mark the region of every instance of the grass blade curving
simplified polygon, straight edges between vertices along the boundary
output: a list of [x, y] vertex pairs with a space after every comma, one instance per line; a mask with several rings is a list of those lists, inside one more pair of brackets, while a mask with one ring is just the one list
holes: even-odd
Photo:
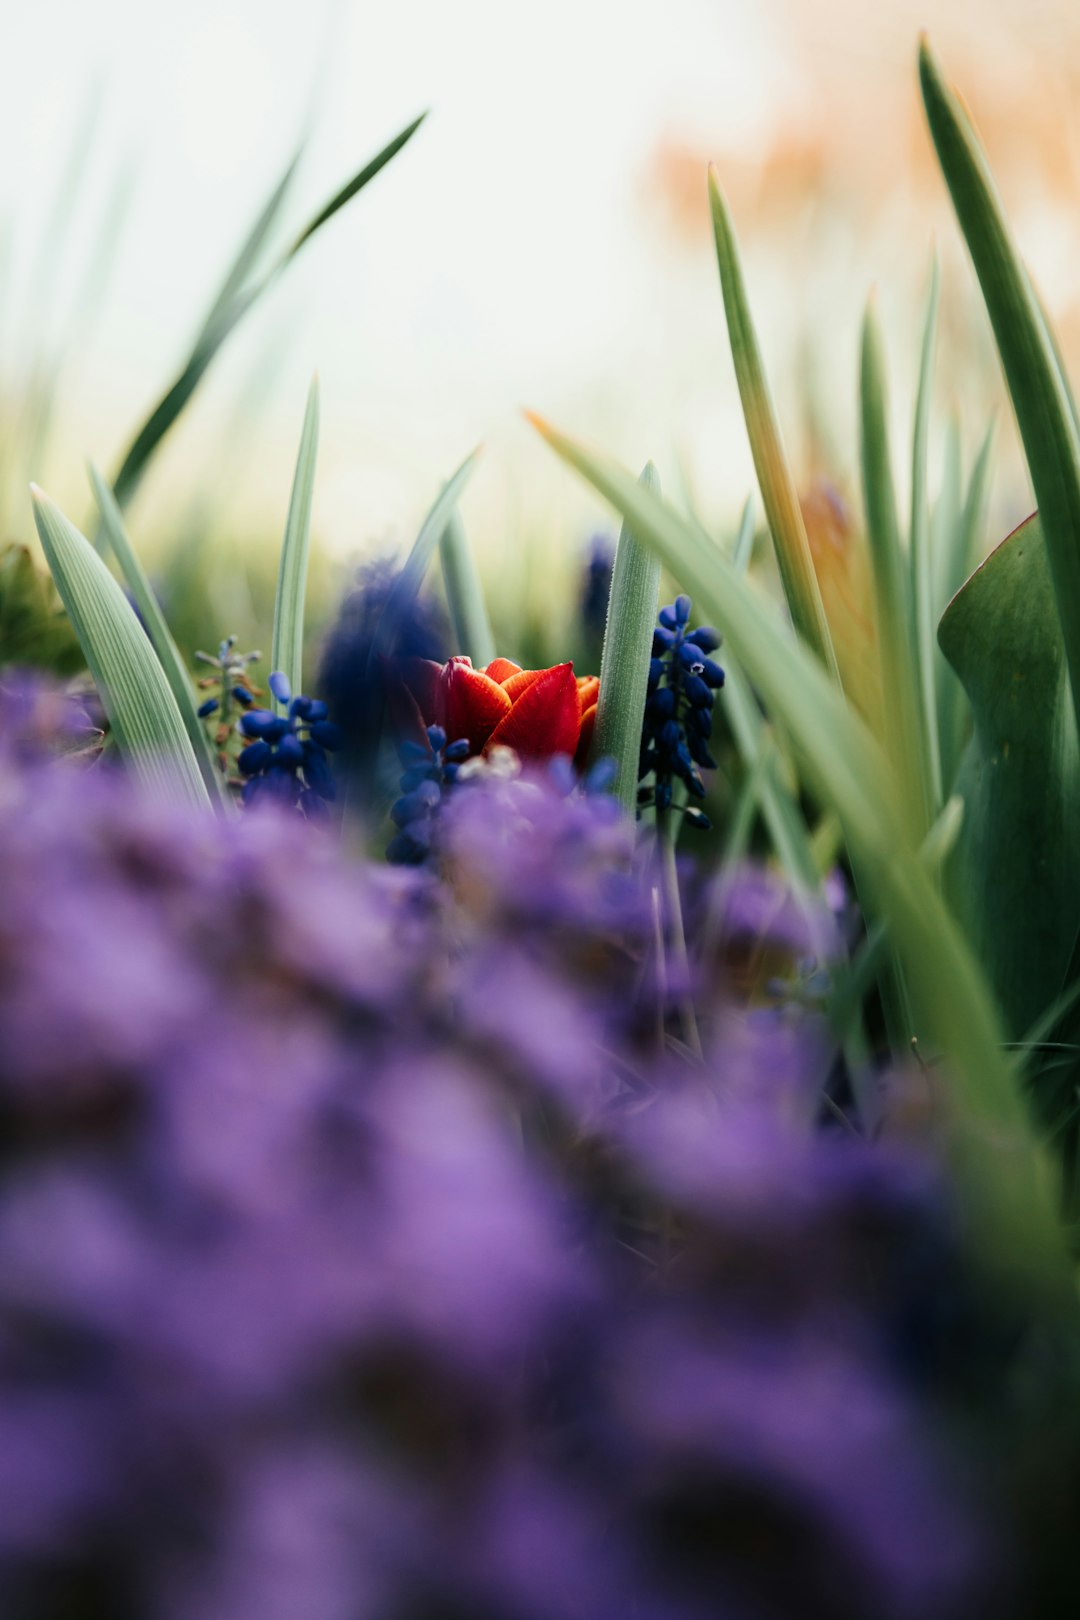
[[[617, 763], [614, 793], [630, 817], [636, 812], [639, 758], [653, 634], [659, 600], [660, 566], [653, 553], [638, 544], [625, 522], [619, 537], [613, 568], [601, 664], [600, 685], [592, 758], [612, 757]], [[659, 476], [651, 460], [641, 473], [641, 485], [659, 494]]]
[[958, 97], [947, 87], [925, 37], [920, 47], [919, 66], [923, 100], [938, 158], [979, 280], [1018, 423], [1038, 507], [1064, 643], [1075, 712], [1080, 713], [1080, 440], [1072, 404], [1044, 318], [1011, 236], [985, 155]]
[[219, 806], [232, 805], [227, 789], [211, 748], [205, 725], [197, 714], [198, 702], [189, 673], [160, 607], [150, 581], [126, 533], [121, 515], [111, 490], [98, 469], [91, 463], [89, 474], [102, 525], [170, 687], [205, 785], [212, 801]]
[[929, 827], [936, 806], [931, 803], [929, 770], [912, 655], [912, 622], [907, 576], [900, 538], [889, 449], [883, 348], [873, 299], [864, 318], [861, 357], [861, 453], [865, 509], [872, 567], [885, 724], [885, 740], [911, 841], [918, 843]]
[[441, 568], [456, 650], [469, 656], [476, 667], [484, 668], [496, 658], [496, 648], [480, 580], [460, 515], [455, 511], [444, 530], [440, 542]]
[[930, 554], [930, 509], [927, 474], [928, 442], [940, 284], [939, 260], [934, 253], [922, 342], [913, 434], [910, 533], [911, 600], [914, 618], [914, 649], [932, 804], [935, 809], [943, 802], [942, 774], [938, 719], [938, 706], [935, 675], [938, 657], [933, 573]]
[[116, 740], [145, 786], [158, 798], [207, 808], [210, 801], [173, 694], [151, 645], [121, 589], [90, 544], [37, 486], [31, 486], [35, 520], [45, 556], [98, 688]]
[[794, 481], [785, 453], [746, 294], [740, 258], [731, 218], [715, 170], [709, 169], [709, 196], [731, 349], [755, 467], [789, 608], [797, 631], [839, 682], [837, 665]]
[[275, 198], [284, 192], [292, 172], [289, 167], [249, 236], [212, 307], [188, 357], [177, 376], [138, 431], [123, 458], [113, 483], [116, 500], [122, 509], [133, 496], [154, 452], [189, 402], [215, 356], [247, 312], [281, 274], [309, 239], [379, 173], [413, 136], [427, 114], [423, 114], [405, 128], [339, 190], [306, 225], [260, 280], [239, 290], [236, 286], [238, 270], [254, 259], [269, 226], [262, 223], [271, 210], [276, 218]]
[[279, 564], [272, 637], [271, 669], [285, 674], [294, 695], [303, 690], [303, 631], [312, 503], [319, 430], [319, 390], [317, 375], [310, 385]]

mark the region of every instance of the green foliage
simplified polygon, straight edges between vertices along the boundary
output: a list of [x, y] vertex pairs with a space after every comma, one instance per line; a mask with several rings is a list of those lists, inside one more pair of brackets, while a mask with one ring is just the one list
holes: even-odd
[[231, 802], [212, 750], [204, 723], [197, 714], [198, 701], [189, 672], [168, 626], [148, 577], [126, 533], [121, 515], [112, 492], [97, 468], [91, 464], [90, 478], [103, 527], [173, 695], [204, 783], [212, 801], [222, 808]]
[[61, 676], [74, 674], [85, 666], [78, 639], [64, 610], [51, 577], [36, 567], [28, 548], [15, 542], [0, 548], [0, 665], [33, 666]]
[[920, 51], [919, 68], [926, 113], [941, 167], [980, 282], [1024, 446], [1038, 506], [1071, 683], [1074, 709], [1080, 708], [1080, 443], [1074, 403], [1043, 313], [1011, 237], [989, 167], [969, 121], [956, 96], [947, 87], [925, 40]]
[[285, 674], [295, 695], [303, 690], [303, 651], [304, 615], [313, 492], [319, 428], [319, 392], [317, 376], [310, 386], [280, 558], [272, 635], [271, 669]]
[[717, 176], [710, 171], [709, 196], [731, 349], [757, 476], [792, 619], [801, 636], [838, 680], [836, 661], [792, 472], [787, 460], [750, 311], [732, 222]]
[[957, 912], [993, 986], [1009, 1034], [1018, 1039], [1043, 1012], [1065, 979], [1080, 911], [1080, 865], [1075, 858], [1076, 830], [1080, 823], [1080, 762], [1063, 642], [1040, 522], [1035, 515], [996, 548], [957, 595], [939, 625], [940, 644], [963, 684], [974, 714], [974, 730], [956, 786], [965, 803], [964, 827], [950, 874]]
[[[995, 1263], [1021, 1274], [1034, 1264], [1044, 1264], [1056, 1294], [1060, 1284], [1059, 1257], [1042, 1158], [1032, 1146], [1026, 1114], [1002, 1042], [1002, 1032], [993, 998], [975, 959], [913, 845], [890, 788], [890, 774], [880, 748], [818, 661], [786, 636], [767, 607], [697, 529], [639, 485], [617, 465], [545, 425], [537, 424], [555, 450], [613, 504], [636, 534], [680, 580], [719, 627], [773, 714], [782, 722], [818, 801], [836, 810], [867, 886], [867, 904], [887, 925], [912, 992], [921, 1047], [937, 1045], [946, 1056], [955, 1122], [953, 1147], [972, 1202], [995, 1249]], [[1017, 1152], [1017, 1143], [1027, 1139], [1029, 1151]]]
[[223, 345], [250, 309], [276, 281], [308, 241], [383, 169], [411, 138], [427, 115], [422, 115], [405, 128], [339, 190], [303, 228], [263, 275], [250, 282], [246, 278], [255, 264], [285, 199], [300, 154], [291, 159], [235, 260], [178, 375], [137, 432], [121, 462], [112, 486], [118, 504], [122, 509], [133, 496], [155, 451], [188, 403]]
[[151, 644], [119, 587], [92, 546], [41, 491], [33, 489], [34, 515], [43, 550], [109, 717], [112, 732], [139, 777], [156, 796], [167, 801], [184, 801], [204, 808], [210, 802], [175, 699]]
[[885, 745], [893, 770], [894, 783], [913, 842], [921, 841], [937, 808], [932, 795], [932, 779], [913, 658], [915, 640], [913, 602], [900, 538], [887, 429], [887, 410], [883, 347], [873, 301], [864, 318], [861, 361], [861, 452], [864, 498], [871, 558], [885, 725]]
[[[614, 791], [629, 815], [635, 815], [639, 760], [654, 626], [659, 602], [660, 567], [653, 554], [638, 544], [625, 522], [620, 533], [613, 568], [602, 656], [597, 714], [592, 749], [593, 760], [611, 756], [618, 765]], [[650, 461], [640, 475], [643, 486], [659, 494], [659, 475]]]
[[440, 542], [440, 557], [442, 574], [456, 650], [470, 657], [475, 667], [484, 668], [497, 656], [495, 640], [488, 615], [483, 590], [460, 515], [454, 512], [444, 530]]

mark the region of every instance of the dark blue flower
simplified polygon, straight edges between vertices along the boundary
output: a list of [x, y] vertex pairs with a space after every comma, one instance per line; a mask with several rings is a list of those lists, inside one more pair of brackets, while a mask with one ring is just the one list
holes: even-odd
[[251, 708], [240, 717], [239, 734], [251, 740], [238, 756], [237, 767], [246, 780], [242, 796], [247, 806], [264, 799], [300, 808], [309, 818], [325, 814], [325, 803], [334, 799], [337, 789], [326, 753], [341, 746], [340, 729], [326, 719], [327, 709], [325, 702], [300, 695], [292, 698], [290, 683], [280, 671], [269, 675], [270, 688], [278, 702], [289, 704], [287, 715], [274, 714], [271, 710]]
[[460, 739], [448, 744], [444, 727], [433, 725], [427, 728], [428, 749], [418, 743], [407, 741], [400, 746], [407, 768], [400, 778], [401, 795], [391, 808], [391, 818], [398, 830], [387, 849], [387, 860], [394, 865], [422, 865], [430, 854], [438, 815], [444, 795], [454, 786], [460, 766], [470, 755], [468, 739]]
[[[654, 635], [638, 777], [654, 776], [653, 786], [640, 789], [639, 804], [653, 804], [660, 813], [672, 808], [674, 781], [679, 778], [695, 798], [704, 798], [705, 788], [700, 771], [716, 766], [708, 748], [715, 694], [724, 684], [724, 670], [708, 655], [717, 649], [721, 637], [708, 625], [689, 630], [691, 599], [684, 594], [660, 610]], [[709, 828], [709, 820], [699, 809], [685, 811], [687, 821], [698, 828]]]

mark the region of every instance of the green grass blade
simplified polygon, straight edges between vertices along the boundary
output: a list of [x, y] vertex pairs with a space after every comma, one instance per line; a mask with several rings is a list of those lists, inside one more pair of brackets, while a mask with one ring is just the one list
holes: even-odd
[[924, 105], [937, 153], [981, 286], [1018, 423], [1039, 510], [1064, 642], [1075, 711], [1080, 712], [1080, 442], [1072, 406], [1042, 314], [1012, 239], [986, 158], [958, 99], [946, 85], [925, 39], [920, 48], [919, 66]]
[[932, 801], [935, 807], [942, 803], [942, 779], [936, 683], [938, 656], [933, 572], [930, 554], [930, 509], [927, 474], [929, 428], [940, 283], [939, 261], [935, 252], [923, 334], [913, 436], [910, 533], [911, 596], [914, 614], [914, 646]]
[[484, 668], [493, 661], [497, 653], [482, 586], [460, 515], [455, 511], [443, 532], [440, 542], [441, 567], [456, 651], [468, 655], [476, 668]]
[[35, 521], [45, 556], [96, 683], [117, 742], [148, 789], [160, 798], [208, 808], [209, 800], [175, 700], [154, 650], [120, 588], [90, 544], [42, 492], [32, 485]]
[[994, 1260], [1020, 1276], [1042, 1263], [1060, 1300], [1060, 1241], [1050, 1205], [1045, 1159], [1036, 1149], [1002, 1044], [997, 1011], [974, 960], [911, 843], [893, 801], [889, 774], [880, 748], [816, 659], [788, 639], [772, 614], [717, 550], [705, 547], [694, 529], [613, 463], [536, 420], [552, 447], [617, 508], [636, 534], [710, 614], [790, 738], [816, 797], [838, 813], [861, 869], [871, 877], [874, 908], [888, 924], [913, 991], [925, 1030], [947, 1055], [954, 1124], [954, 1149], [975, 1214], [984, 1221]]
[[312, 503], [319, 430], [319, 388], [316, 376], [310, 385], [279, 565], [272, 637], [271, 670], [285, 673], [294, 695], [303, 691], [303, 631]]
[[[231, 270], [183, 367], [138, 431], [123, 458], [113, 484], [115, 498], [122, 509], [133, 496], [153, 454], [188, 403], [216, 355], [246, 313], [279, 276], [310, 238], [381, 171], [414, 134], [426, 115], [422, 115], [393, 139], [319, 210], [260, 280], [236, 293], [228, 303], [221, 298], [234, 276]], [[259, 231], [258, 221], [239, 256], [243, 259]]]
[[232, 804], [213, 753], [204, 722], [197, 714], [198, 702], [189, 673], [160, 607], [150, 581], [126, 533], [121, 515], [109, 486], [97, 468], [92, 463], [89, 469], [91, 483], [104, 529], [173, 695], [203, 780], [212, 801], [219, 805]]
[[789, 608], [797, 631], [838, 681], [836, 661], [795, 484], [785, 453], [746, 294], [740, 258], [731, 218], [715, 172], [710, 170], [709, 194], [730, 344], [755, 467]]
[[928, 828], [937, 804], [931, 802], [929, 765], [920, 716], [912, 649], [912, 620], [907, 573], [900, 538], [889, 449], [883, 348], [875, 308], [871, 300], [864, 319], [861, 358], [861, 454], [864, 498], [873, 578], [887, 748], [892, 764], [895, 784], [902, 801], [910, 839], [918, 843]]
[[408, 142], [428, 116], [425, 110], [386, 145], [362, 168], [346, 182], [302, 229], [282, 257], [281, 265], [288, 263], [324, 225], [374, 179]]
[[[619, 537], [613, 568], [602, 656], [597, 715], [591, 758], [611, 757], [616, 761], [615, 795], [631, 818], [636, 814], [639, 758], [654, 627], [659, 603], [660, 566], [653, 553], [639, 545], [625, 522]], [[648, 462], [640, 476], [643, 486], [659, 494], [659, 477], [653, 462]]]
[[417, 598], [432, 557], [467, 482], [475, 468], [480, 452], [478, 448], [470, 454], [444, 486], [424, 521], [408, 556], [389, 593], [373, 637], [369, 658], [369, 669], [379, 658], [391, 655], [399, 628]]
[[[741, 799], [739, 812], [742, 817], [752, 814], [757, 802], [776, 857], [789, 882], [798, 890], [814, 890], [818, 887], [819, 875], [804, 817], [785, 777], [785, 763], [775, 734], [765, 721], [751, 687], [739, 664], [724, 654], [726, 678], [722, 701], [746, 774], [745, 791], [751, 792], [750, 804]], [[732, 567], [739, 577], [746, 576], [755, 537], [755, 507], [751, 496], [745, 504], [732, 553]], [[737, 851], [740, 842], [733, 830], [726, 853]]]
[[289, 160], [236, 254], [204, 319], [198, 338], [205, 338], [243, 291], [256, 266], [290, 191], [304, 151], [302, 142]]

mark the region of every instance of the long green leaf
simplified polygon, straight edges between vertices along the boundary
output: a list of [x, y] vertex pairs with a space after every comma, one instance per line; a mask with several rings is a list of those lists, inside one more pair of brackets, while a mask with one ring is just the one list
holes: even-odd
[[197, 714], [198, 702], [190, 676], [163, 614], [150, 581], [126, 533], [121, 515], [111, 490], [96, 466], [90, 464], [89, 473], [102, 524], [172, 692], [204, 783], [213, 802], [223, 807], [231, 802], [207, 735], [205, 723]]
[[272, 637], [271, 670], [284, 672], [294, 694], [302, 692], [304, 614], [313, 492], [319, 429], [319, 388], [316, 376], [310, 385], [279, 565]]
[[942, 779], [936, 683], [938, 652], [935, 632], [938, 615], [934, 599], [932, 566], [930, 555], [930, 509], [927, 474], [929, 428], [940, 283], [939, 260], [934, 254], [922, 342], [913, 436], [910, 529], [911, 598], [914, 616], [914, 648], [932, 800], [935, 809], [942, 801]]
[[440, 542], [440, 561], [456, 650], [469, 656], [476, 668], [484, 668], [496, 658], [496, 649], [482, 586], [460, 515], [455, 511], [443, 532]]
[[1032, 292], [1029, 277], [1013, 243], [987, 161], [968, 118], [955, 94], [947, 87], [925, 38], [920, 47], [919, 67], [924, 105], [939, 161], [980, 282], [1016, 416], [1037, 501], [1062, 632], [1075, 711], [1080, 713], [1080, 433], [1042, 312]]
[[861, 455], [868, 538], [871, 554], [887, 748], [892, 763], [895, 788], [902, 801], [910, 837], [917, 843], [928, 829], [936, 806], [931, 804], [929, 772], [912, 657], [912, 625], [906, 568], [901, 546], [889, 449], [883, 349], [873, 301], [869, 303], [864, 320], [861, 359]]
[[372, 639], [368, 663], [369, 672], [380, 658], [391, 654], [400, 627], [417, 598], [432, 557], [463, 490], [474, 469], [480, 453], [479, 448], [470, 454], [444, 486], [424, 521], [408, 556], [389, 593]]
[[718, 550], [705, 547], [694, 529], [616, 465], [533, 418], [553, 448], [606, 497], [715, 620], [773, 712], [782, 720], [817, 798], [836, 809], [863, 871], [872, 876], [874, 908], [887, 920], [913, 990], [925, 1030], [947, 1054], [955, 1115], [953, 1146], [970, 1201], [987, 1226], [997, 1262], [1019, 1274], [1044, 1265], [1060, 1300], [1060, 1248], [1049, 1200], [1045, 1161], [1033, 1144], [1025, 1112], [1003, 1053], [998, 1015], [979, 970], [909, 840], [889, 787], [890, 776], [880, 749], [817, 660], [789, 641], [754, 591], [736, 575]]
[[794, 480], [787, 460], [748, 303], [734, 229], [716, 172], [710, 169], [709, 196], [731, 349], [756, 472], [788, 604], [797, 631], [839, 681], [836, 661]]
[[[238, 291], [225, 302], [223, 297], [234, 281], [236, 269], [243, 259], [254, 257], [249, 251], [259, 231], [263, 215], [252, 231], [211, 310], [183, 367], [135, 436], [123, 458], [112, 486], [118, 503], [123, 508], [133, 496], [150, 459], [191, 398], [216, 355], [245, 314], [287, 267], [308, 240], [380, 172], [415, 133], [427, 114], [423, 114], [404, 129], [324, 205], [259, 281]], [[277, 188], [285, 186], [289, 171]], [[273, 206], [273, 196], [264, 214]]]
[[[630, 817], [635, 814], [641, 741], [654, 627], [659, 600], [660, 566], [653, 553], [639, 545], [625, 522], [619, 537], [613, 568], [601, 665], [600, 684], [592, 758], [610, 757], [616, 761], [615, 794]], [[653, 462], [648, 462], [641, 475], [641, 484], [659, 494], [659, 477]]]
[[209, 807], [208, 797], [173, 694], [151, 645], [119, 586], [90, 544], [43, 493], [32, 485], [35, 521], [45, 556], [102, 698], [114, 735], [138, 776], [158, 798]]

